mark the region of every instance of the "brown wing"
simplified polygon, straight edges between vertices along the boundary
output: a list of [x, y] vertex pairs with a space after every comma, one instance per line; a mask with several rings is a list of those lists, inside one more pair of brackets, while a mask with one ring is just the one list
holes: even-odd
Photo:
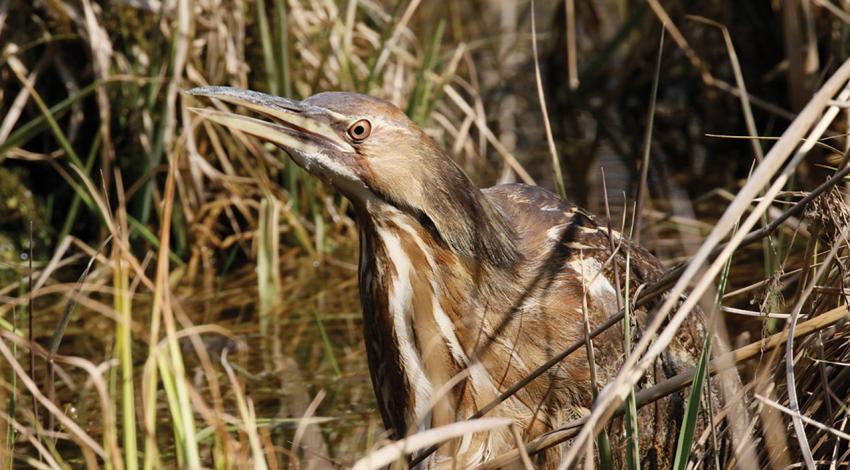
[[[577, 253], [579, 247], [586, 247], [586, 251], [603, 252], [606, 257], [611, 253], [606, 222], [544, 188], [517, 183], [488, 187], [481, 192], [507, 216], [515, 230], [521, 253], [534, 253], [547, 254], [545, 247], [554, 235], [550, 230], [559, 226], [564, 228], [559, 234], [560, 250], [567, 252], [559, 256], [568, 259]], [[663, 266], [651, 253], [639, 246], [633, 244], [631, 266], [633, 275], [638, 283], [651, 282], [658, 279], [663, 273]], [[622, 235], [614, 229], [613, 234], [615, 245], [620, 242]], [[626, 257], [618, 255], [618, 261], [624, 263]], [[623, 248], [619, 253], [626, 253]]]
[[[511, 222], [520, 251], [527, 257], [522, 268], [527, 272], [525, 278], [544, 275], [543, 284], [552, 287], [536, 299], [542, 306], [541, 316], [551, 323], [558, 323], [557, 331], [546, 331], [550, 340], [569, 343], [571, 339], [583, 337], [581, 301], [582, 292], [587, 292], [587, 311], [592, 325], [598, 324], [617, 311], [616, 303], [612, 305], [610, 285], [616, 284], [615, 272], [622, 287], [625, 282], [626, 246], [622, 246], [611, 263], [611, 245], [606, 224], [579, 207], [542, 188], [519, 183], [486, 188], [483, 193]], [[679, 394], [640, 410], [642, 453], [646, 462], [664, 465], [675, 444], [684, 395]], [[703, 333], [701, 313], [697, 312], [682, 328], [678, 336], [639, 386], [649, 387], [694, 365]], [[596, 360], [601, 386], [616, 374], [623, 357], [622, 342], [622, 327], [614, 327], [595, 340]], [[642, 284], [652, 283], [663, 275], [663, 266], [651, 253], [639, 246], [632, 244], [630, 266], [631, 294]], [[568, 374], [553, 386], [565, 388], [561, 402], [569, 404], [570, 396], [582, 396], [583, 406], [590, 406], [589, 379], [580, 375]], [[594, 280], [576, 272], [576, 266], [584, 266], [589, 259], [596, 266], [603, 266], [602, 275], [609, 281], [608, 292], [600, 293], [586, 287]], [[634, 343], [638, 340], [654, 306], [650, 304], [635, 312]], [[562, 363], [562, 369], [577, 370], [582, 363], [587, 364], [583, 351], [578, 351]], [[612, 231], [615, 246], [625, 241], [620, 233]], [[612, 443], [617, 447], [624, 445], [624, 441], [613, 435]], [[545, 323], [541, 322], [536, 335], [545, 329]], [[561, 350], [567, 344], [559, 344], [554, 350]], [[576, 390], [575, 380], [580, 382], [581, 388]]]

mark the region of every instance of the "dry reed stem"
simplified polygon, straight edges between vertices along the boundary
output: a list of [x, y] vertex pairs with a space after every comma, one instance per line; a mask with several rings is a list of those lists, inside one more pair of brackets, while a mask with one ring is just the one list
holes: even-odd
[[253, 402], [246, 396], [242, 387], [234, 372], [232, 367], [227, 359], [227, 352], [225, 349], [220, 358], [220, 362], [226, 373], [235, 394], [238, 407], [241, 419], [241, 427], [248, 437], [253, 461], [252, 465], [255, 470], [267, 470], [268, 467], [257, 430], [256, 421], [256, 416], [254, 411]]
[[[658, 0], [647, 0], [651, 8], [661, 22], [673, 38], [677, 45], [684, 53], [695, 69], [700, 73], [702, 81], [707, 85], [736, 96], [739, 92], [738, 88], [733, 86], [725, 81], [714, 77], [710, 70], [691, 47], [679, 28], [675, 24], [667, 12], [659, 2]], [[765, 101], [753, 95], [749, 95], [748, 98], [751, 103], [771, 113], [786, 119], [792, 121], [796, 118], [795, 114], [773, 104]]]
[[730, 34], [727, 27], [720, 23], [706, 18], [691, 16], [690, 18], [709, 25], [719, 29], [722, 33], [730, 64], [732, 68], [736, 86], [739, 91], [738, 95], [741, 103], [742, 111], [748, 133], [752, 136], [751, 141], [754, 156], [757, 162], [761, 162], [764, 157], [764, 153], [758, 138], [759, 134], [755, 122], [750, 104], [749, 95], [735, 48]]
[[[17, 376], [24, 384], [32, 396], [37, 401], [60, 421], [61, 424], [67, 428], [71, 435], [81, 444], [91, 449], [102, 458], [107, 458], [107, 455], [102, 446], [99, 444], [87, 433], [42, 393], [38, 386], [15, 358], [13, 353], [4, 342], [0, 341], [0, 352], [5, 358], [7, 363], [11, 365]], [[0, 331], [0, 335], [7, 339], [14, 339], [9, 337], [5, 331]], [[117, 457], [116, 465], [120, 465], [121, 458], [113, 455], [113, 459]]]
[[[30, 89], [34, 89], [37, 78], [47, 63], [47, 56], [44, 56], [36, 65], [25, 79], [23, 86], [9, 107], [0, 126], [0, 142], [5, 141], [9, 136], [21, 115], [30, 97]], [[7, 48], [16, 47], [13, 45], [8, 45]]]
[[561, 162], [554, 141], [542, 83], [538, 53], [535, 7], [535, 1], [531, 0], [530, 4], [531, 16], [532, 48], [532, 54], [534, 65], [535, 80], [540, 110], [542, 117], [547, 144], [551, 159], [552, 166], [554, 174], [554, 180], [557, 192], [562, 197], [566, 197], [566, 190], [562, 171]]
[[576, 90], [580, 84], [578, 71], [577, 60], [575, 8], [575, 0], [565, 0], [565, 6], [566, 34], [567, 40], [566, 49], [568, 69], [567, 70], [568, 81], [570, 89]]
[[[750, 203], [779, 170], [806, 131], [817, 119], [829, 100], [850, 76], [850, 61], [846, 61], [829, 79], [786, 130], [744, 186], [708, 236], [656, 315], [632, 354], [626, 360], [622, 370], [617, 376], [601, 393], [588, 420], [576, 440], [579, 445], [571, 447], [560, 466], [565, 467], [574, 463], [580, 446], [595, 433], [604, 416], [609, 416], [613, 411], [612, 405], [624, 399], [626, 394], [674, 337], [679, 327], [714, 279], [723, 264], [731, 255], [785, 183], [798, 164], [822, 134], [838, 112], [837, 108], [831, 107], [812, 131], [804, 144], [793, 156], [789, 164], [765, 193], [762, 200], [745, 221], [727, 246], [702, 276], [690, 295], [671, 318], [667, 326], [659, 333], [663, 321], [667, 318], [687, 286], [702, 269], [712, 250], [728, 233], [747, 209]], [[838, 98], [846, 100], [850, 93], [850, 89], [845, 88]], [[657, 340], [650, 344], [657, 333]]]
[[320, 389], [306, 409], [299, 423], [292, 441], [292, 452], [294, 453], [300, 446], [301, 441], [303, 438], [309, 424], [310, 418], [312, 418], [316, 411], [319, 405], [326, 396], [326, 392]]
[[850, 25], [850, 15], [840, 9], [830, 1], [822, 0], [812, 0], [815, 4], [825, 9], [841, 21], [849, 25]]
[[[709, 363], [709, 372], [714, 373], [721, 371], [724, 364], [739, 364], [781, 346], [787, 341], [789, 331], [784, 331], [717, 357]], [[685, 387], [690, 384], [695, 372], [691, 369], [663, 381], [648, 389], [641, 390], [636, 393], [636, 401], [639, 407], [653, 402]], [[590, 416], [586, 416], [570, 423], [557, 430], [550, 432], [531, 441], [526, 444], [526, 451], [531, 454], [536, 453], [575, 437], [580, 427], [585, 427]], [[850, 320], [850, 307], [841, 306], [800, 324], [794, 333], [798, 339], [829, 327], [843, 320]], [[515, 449], [494, 458], [479, 466], [480, 470], [501, 468], [519, 458], [519, 451]], [[613, 416], [619, 416], [624, 410], [622, 403]], [[573, 444], [570, 449], [577, 447]]]
[[[790, 416], [796, 421], [798, 420], [807, 424], [828, 432], [838, 437], [847, 441], [850, 441], [850, 435], [834, 428], [826, 425], [818, 421], [801, 414], [800, 412], [784, 406], [775, 401], [755, 393], [756, 398], [763, 403], [784, 413]], [[813, 459], [810, 463], [814, 468], [815, 463]], [[806, 465], [810, 465], [808, 461]]]
[[485, 432], [498, 427], [509, 426], [514, 422], [508, 418], [480, 418], [478, 419], [458, 422], [426, 430], [400, 440], [391, 443], [375, 451], [371, 452], [356, 462], [351, 470], [376, 470], [399, 460], [417, 451], [451, 439], [470, 435], [479, 432]]
[[[47, 468], [59, 470], [63, 468], [53, 457], [52, 453], [44, 446], [40, 440], [41, 436], [35, 433], [31, 432], [30, 428], [17, 421], [4, 411], [0, 410], [0, 420], [4, 421], [9, 424], [35, 448], [40, 458], [47, 462], [45, 468]], [[0, 457], [6, 460], [5, 449], [0, 452]]]
[[[524, 183], [531, 185], [535, 184], [534, 180], [522, 166], [513, 154], [501, 144], [492, 131], [486, 124], [476, 119], [474, 121], [487, 141], [516, 173]], [[465, 113], [470, 116], [476, 116], [478, 115], [452, 86], [448, 85], [445, 88], [446, 95]]]
[[[242, 167], [246, 164], [235, 159], [231, 162], [227, 155], [243, 152], [237, 139], [221, 138], [206, 126], [198, 128], [197, 140], [188, 126], [182, 129], [183, 134], [172, 138], [172, 142], [163, 151], [168, 155], [185, 152], [189, 154], [188, 169], [184, 166], [185, 174], [179, 172], [176, 184], [176, 203], [187, 221], [187, 225], [198, 238], [191, 238], [192, 258], [185, 272], [172, 266], [169, 274], [172, 282], [166, 288], [172, 291], [172, 299], [183, 298], [188, 287], [204, 284], [202, 291], [191, 290], [192, 304], [216, 304], [215, 312], [227, 308], [235, 309], [244, 306], [229, 298], [217, 304], [217, 300], [235, 290], [244, 289], [245, 285], [234, 288], [225, 287], [216, 293], [218, 268], [215, 250], [231, 250], [239, 256], [251, 257], [249, 246], [254, 240], [253, 229], [256, 225], [257, 206], [253, 202], [261, 191], [268, 189], [277, 197], [285, 198], [286, 194], [272, 187], [272, 180], [268, 178], [267, 171], [281, 171], [282, 167], [274, 165], [276, 155], [269, 149], [257, 146], [251, 141], [244, 142], [245, 146], [262, 162], [263, 168]], [[390, 47], [374, 48], [387, 56], [380, 79], [385, 84], [373, 87], [372, 92], [385, 95], [391, 93], [397, 103], [403, 102], [414, 74], [410, 71], [418, 65], [417, 47], [418, 42], [413, 33], [417, 25], [414, 15], [403, 28], [399, 28], [381, 6], [369, 0], [354, 1], [348, 2], [343, 22], [336, 18], [340, 15], [338, 2], [319, 0], [309, 2], [296, 0], [287, 3], [295, 5], [289, 22], [297, 25], [292, 32], [292, 42], [296, 44], [295, 54], [303, 53], [304, 57], [296, 57], [298, 67], [294, 74], [304, 73], [305, 77], [296, 78], [298, 93], [312, 92], [327, 88], [345, 88], [356, 84], [343, 81], [342, 60], [337, 58], [342, 50], [345, 57], [351, 56], [351, 70], [356, 75], [368, 72], [367, 65], [360, 56], [368, 56], [380, 35], [380, 29], [385, 23], [394, 34], [398, 31], [396, 43]], [[246, 48], [245, 33], [250, 31], [254, 24], [251, 17], [241, 8], [219, 8], [214, 11], [207, 11], [207, 5], [186, 0], [180, 4], [191, 6], [190, 15], [181, 17], [190, 23], [190, 47], [187, 53], [185, 66], [181, 74], [172, 73], [173, 57], [165, 56], [162, 71], [163, 82], [181, 80], [185, 83], [221, 82], [225, 81], [245, 87], [247, 83], [249, 63], [245, 56]], [[493, 90], [482, 84], [486, 82], [487, 69], [483, 69], [482, 80], [472, 79], [470, 84], [464, 83], [462, 79], [451, 79], [450, 86], [456, 97], [468, 104], [466, 110], [446, 93], [446, 100], [438, 102], [435, 107], [441, 116], [433, 118], [439, 133], [444, 127], [455, 141], [459, 159], [472, 163], [480, 154], [493, 148], [507, 163], [508, 168], [520, 165], [515, 161], [512, 165], [505, 156], [511, 154], [505, 149], [514, 149], [512, 145], [503, 145], [492, 135], [505, 129], [489, 123], [484, 111], [485, 107], [492, 106]], [[93, 281], [84, 283], [76, 294], [72, 292], [73, 284], [56, 282], [62, 275], [61, 270], [79, 261], [81, 255], [74, 254], [64, 258], [56, 252], [46, 268], [35, 271], [37, 280], [31, 293], [32, 299], [39, 299], [45, 303], [50, 300], [47, 296], [68, 292], [59, 302], [79, 300], [80, 306], [99, 320], [108, 318], [117, 319], [110, 307], [99, 300], [100, 296], [111, 296], [114, 291], [97, 283], [111, 270], [113, 263], [75, 238], [60, 240], [67, 252], [69, 240], [83, 252], [93, 254], [98, 264], [92, 275]], [[57, 68], [67, 88], [58, 87], [60, 91], [68, 89], [68, 96], [73, 95], [73, 72], [61, 64], [62, 57], [56, 58], [55, 46], [51, 46], [36, 64], [33, 60], [20, 70], [27, 72], [22, 76], [34, 85], [36, 78], [43, 83], [44, 73], [36, 74], [41, 64], [46, 63]], [[147, 266], [147, 261], [152, 260], [152, 252], [146, 253], [145, 261], [140, 261], [130, 254], [127, 246], [120, 246], [120, 256], [131, 259], [133, 276], [131, 292], [139, 289], [139, 304], [147, 306], [150, 302], [148, 296], [154, 293], [147, 290], [156, 284], [146, 276], [150, 270]], [[154, 128], [162, 117], [159, 109], [164, 100], [158, 95], [168, 95], [159, 90], [156, 100], [156, 110], [146, 110], [139, 112], [145, 121], [141, 135], [134, 135], [128, 126], [129, 137], [138, 139], [142, 154], [150, 156], [156, 135]], [[162, 31], [167, 43], [179, 33], [177, 1], [170, 2], [167, 10], [159, 10], [162, 4], [154, 0], [145, 3], [163, 18], [158, 24], [158, 29]], [[313, 219], [291, 210], [288, 204], [284, 209], [283, 227], [287, 236], [291, 237], [293, 230], [298, 231], [301, 238], [310, 239], [314, 230]], [[461, 47], [456, 50], [452, 63], [462, 62], [461, 71], [476, 74], [482, 71], [465, 71], [465, 67], [481, 67], [475, 56], [485, 50], [473, 37], [461, 60]], [[105, 70], [110, 82], [117, 81], [120, 72], [126, 72], [126, 61], [134, 67], [133, 58], [125, 55], [116, 41], [116, 49]], [[82, 10], [76, 13], [77, 31], [85, 37], [87, 29], [109, 27], [107, 14], [102, 14], [95, 3], [92, 10], [94, 22], [87, 27]], [[338, 202], [328, 202], [327, 192], [318, 187], [317, 198], [322, 198], [324, 205], [318, 204], [321, 210], [326, 210], [323, 216], [335, 217], [332, 211], [339, 210], [345, 219], [345, 204], [334, 207]], [[158, 348], [164, 342], [151, 337], [143, 324], [137, 323], [132, 326], [135, 341], [153, 341]], [[742, 98], [746, 91], [729, 85], [712, 77], [706, 68], [704, 72], [709, 74], [712, 86]], [[210, 392], [206, 389], [203, 394], [190, 391], [194, 410], [200, 413], [208, 422], [215, 423], [209, 413], [200, 411], [203, 405], [200, 401]], [[0, 316], [26, 300], [18, 298], [0, 297]], [[12, 28], [6, 27], [8, 0], [0, 0], [0, 33], [10, 33]], [[337, 233], [330, 234], [345, 243], [346, 236], [338, 233], [353, 233], [349, 222], [334, 222]], [[62, 149], [42, 154], [18, 152], [28, 158], [46, 159], [61, 156]], [[201, 339], [188, 333], [201, 331], [190, 328], [176, 332], [179, 338], [191, 337], [199, 355], [203, 351], [199, 351], [195, 340]], [[187, 124], [185, 108], [182, 101], [178, 101], [172, 123], [182, 116]], [[94, 51], [98, 46], [83, 36], [83, 51]], [[232, 424], [242, 424], [239, 420], [222, 412], [222, 419]], [[428, 79], [437, 84], [447, 74], [429, 74]], [[161, 197], [161, 188], [155, 184], [153, 201], [157, 204]], [[112, 366], [107, 363], [96, 369], [101, 381], [107, 368]], [[514, 105], [518, 123], [523, 123], [522, 107]], [[104, 145], [103, 151], [117, 150], [124, 152], [116, 143]], [[11, 293], [17, 288], [16, 283], [0, 288], [0, 292]], [[149, 84], [160, 80], [141, 79], [131, 78], [138, 84]], [[451, 33], [468, 39], [468, 30], [460, 29]], [[95, 100], [94, 115], [100, 115], [103, 110], [100, 102]], [[319, 37], [313, 33], [318, 27], [328, 34], [326, 47], [325, 36]], [[48, 41], [67, 41], [48, 32]], [[17, 99], [24, 100], [21, 96], [29, 93], [28, 87], [23, 86]], [[97, 88], [112, 91], [109, 84], [104, 81]], [[832, 100], [829, 104], [845, 108], [846, 103]], [[112, 121], [116, 121], [121, 111], [112, 110]], [[331, 258], [321, 260], [324, 265], [338, 262]], [[314, 77], [310, 76], [316, 66], [323, 67]], [[147, 12], [143, 8], [131, 7], [141, 15]], [[17, 117], [13, 120], [7, 117], [6, 121], [12, 126], [16, 125]], [[456, 124], [462, 124], [454, 134], [449, 129]], [[818, 4], [828, 8], [831, 3], [814, 0]], [[73, 135], [73, 121], [65, 132]], [[400, 14], [408, 3], [402, 3], [398, 11]], [[150, 406], [163, 405], [161, 398]], [[520, 128], [516, 133], [522, 138], [526, 137]], [[234, 456], [238, 453], [238, 443], [234, 443]], [[754, 100], [753, 105], [765, 107], [763, 102], [759, 103]], [[158, 263], [164, 255], [160, 247]], [[683, 46], [687, 52], [691, 47], [685, 42]], [[248, 177], [237, 176], [238, 173], [253, 175]], [[175, 303], [172, 307], [179, 311], [180, 305]], [[23, 60], [27, 56], [22, 53], [17, 55]], [[94, 74], [103, 74], [102, 70], [94, 70]], [[127, 193], [137, 192], [139, 185]], [[841, 287], [827, 287], [823, 289], [841, 289]], [[249, 283], [255, 279], [248, 274]], [[234, 233], [219, 235], [228, 230]], [[201, 19], [193, 17], [201, 12]], [[154, 302], [153, 310], [161, 302]], [[359, 444], [355, 447], [360, 451], [363, 447]], [[755, 132], [749, 132], [752, 141]], [[101, 119], [100, 126], [108, 121]], [[257, 179], [263, 188], [258, 188]], [[302, 282], [293, 279], [293, 284]], [[87, 452], [87, 448], [82, 447], [83, 453]], [[499, 77], [505, 81], [510, 77]], [[74, 139], [69, 137], [69, 141], [76, 143]], [[207, 380], [211, 378], [206, 370]], [[508, 92], [507, 97], [515, 97]], [[426, 8], [424, 3], [419, 10]], [[142, 67], [143, 73], [149, 73]], [[201, 188], [201, 183], [208, 185]], [[598, 10], [590, 13], [598, 14]], [[362, 12], [365, 19], [360, 18]]]
[[[814, 460], [803, 425], [803, 421], [800, 417], [800, 410], [794, 374], [794, 334], [799, 316], [804, 306], [815, 287], [820, 281], [828, 270], [839, 249], [843, 248], [842, 244], [835, 242], [823, 263], [823, 268], [819, 270], [800, 297], [792, 312], [788, 325], [788, 335], [786, 343], [786, 354], [785, 358], [786, 368], [786, 382], [790, 408], [793, 412], [791, 415], [798, 442], [807, 467], [811, 470], [815, 468]], [[842, 231], [842, 236], [846, 237], [850, 230], [850, 226], [845, 226]]]
[[106, 30], [98, 21], [90, 0], [82, 0], [85, 30], [88, 36], [88, 43], [92, 52], [93, 66], [96, 78], [102, 82], [95, 91], [100, 121], [99, 131], [102, 137], [101, 154], [101, 170], [106, 177], [110, 176], [112, 166], [115, 160], [115, 152], [112, 141], [110, 128], [111, 116], [111, 106], [105, 83], [110, 74], [110, 60], [113, 54], [112, 44]]

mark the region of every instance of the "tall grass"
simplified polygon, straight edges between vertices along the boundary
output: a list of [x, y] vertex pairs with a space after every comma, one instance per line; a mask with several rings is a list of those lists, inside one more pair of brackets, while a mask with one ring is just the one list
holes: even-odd
[[[674, 460], [679, 469], [700, 459], [766, 465], [846, 462], [848, 329], [846, 317], [847, 207], [846, 131], [848, 12], [830, 2], [754, 5], [643, 1], [466, 3], [268, 0], [144, 2], [51, 2], [51, 6], [0, 0], [0, 171], [23, 170], [26, 193], [9, 195], [0, 187], [0, 246], [10, 237], [15, 257], [0, 259], [0, 422], [0, 466], [137, 468], [184, 466], [279, 468], [284, 465], [332, 463], [372, 468], [404, 457], [398, 447], [385, 447], [361, 345], [355, 263], [357, 231], [348, 202], [292, 164], [281, 151], [198, 121], [186, 110], [195, 103], [180, 90], [211, 83], [248, 87], [299, 99], [329, 88], [366, 92], [392, 100], [425, 128], [480, 185], [517, 180], [549, 186], [600, 211], [604, 197], [596, 168], [604, 165], [610, 186], [610, 219], [635, 217], [635, 235], [673, 268], [656, 285], [633, 292], [627, 280], [624, 309], [605, 326], [587, 325], [588, 340], [626, 317], [624, 339], [630, 340], [629, 314], [675, 284], [650, 331], [644, 332], [618, 382], [601, 392], [591, 414], [545, 437], [528, 436], [522, 452], [495, 457], [493, 463], [525, 458], [569, 437], [578, 442], [609, 432], [640, 433], [637, 410], [693, 381]], [[650, 358], [661, 351], [688, 310], [717, 280], [717, 322], [734, 335], [726, 341], [702, 343], [697, 370], [641, 389], [637, 384]], [[731, 391], [708, 427], [698, 418], [701, 382], [737, 360], [744, 389]], [[424, 449], [446, 439], [433, 432], [412, 436], [406, 450]], [[51, 205], [22, 219], [11, 202], [49, 200]], [[457, 435], [504, 424], [486, 418], [446, 429]], [[53, 243], [24, 242], [30, 221], [50, 234]], [[656, 31], [663, 27], [673, 43], [659, 54]], [[624, 413], [626, 428], [608, 426], [611, 417]], [[709, 440], [717, 438], [734, 451], [723, 455]], [[718, 198], [716, 188], [738, 193], [731, 202]], [[629, 446], [631, 468], [644, 449]], [[16, 255], [33, 250], [32, 269]], [[629, 196], [640, 183], [639, 210]], [[581, 445], [568, 458], [587, 458]], [[817, 77], [830, 78], [816, 95]], [[694, 292], [673, 308], [689, 286]], [[805, 67], [783, 69], [783, 60]], [[566, 351], [585, 350], [583, 341]]]

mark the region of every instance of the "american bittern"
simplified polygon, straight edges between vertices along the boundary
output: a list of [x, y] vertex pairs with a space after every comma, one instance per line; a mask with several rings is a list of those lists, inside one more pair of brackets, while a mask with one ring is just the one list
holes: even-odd
[[[200, 111], [207, 119], [278, 145], [309, 173], [329, 183], [352, 202], [358, 220], [360, 240], [359, 278], [365, 341], [373, 385], [385, 425], [395, 437], [465, 419], [558, 352], [585, 335], [585, 316], [593, 328], [618, 310], [615, 272], [625, 273], [625, 248], [612, 257], [608, 230], [586, 212], [540, 187], [512, 183], [479, 190], [445, 152], [393, 104], [372, 97], [342, 92], [319, 93], [301, 102], [232, 87], [195, 88], [190, 94], [214, 98], [261, 115], [264, 119], [213, 110]], [[512, 418], [529, 439], [582, 415], [592, 405], [591, 366], [582, 348], [487, 414]], [[639, 411], [641, 459], [648, 465], [665, 468], [676, 440], [682, 399], [672, 396]], [[465, 467], [479, 463], [517, 445], [509, 429], [478, 434], [443, 446], [424, 463], [431, 466], [448, 463]], [[650, 385], [693, 365], [703, 337], [701, 319], [693, 318], [640, 385]], [[623, 329], [612, 328], [594, 341], [596, 378], [602, 387], [616, 372], [623, 358]], [[634, 286], [658, 278], [662, 266], [648, 251], [632, 245], [631, 277]], [[609, 428], [616, 461], [626, 452], [622, 425]], [[535, 456], [539, 465], [551, 466], [559, 460], [560, 447]], [[638, 334], [649, 313], [638, 309], [633, 330]], [[455, 387], [442, 387], [459, 374], [464, 374]], [[620, 233], [611, 234], [616, 245], [623, 241]]]

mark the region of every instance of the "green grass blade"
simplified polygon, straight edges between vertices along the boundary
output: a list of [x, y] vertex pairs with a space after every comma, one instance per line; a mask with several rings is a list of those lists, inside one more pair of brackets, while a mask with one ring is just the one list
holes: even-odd
[[[107, 375], [107, 385], [108, 395], [110, 399], [108, 406], [114, 410], [115, 404], [118, 399], [116, 394], [118, 371], [118, 367], [109, 367]], [[110, 429], [104, 429], [102, 440], [103, 448], [106, 449], [117, 447], [118, 443], [117, 429], [114, 426]], [[118, 361], [118, 354], [117, 345], [114, 341], [111, 348], [111, 361]], [[113, 469], [116, 463], [113, 459], [106, 459], [104, 463], [104, 468], [108, 470]], [[121, 461], [116, 461], [119, 465]]]
[[[692, 451], [693, 438], [696, 428], [696, 424], [700, 409], [700, 397], [705, 381], [711, 349], [711, 338], [713, 334], [713, 328], [709, 327], [704, 339], [700, 355], [682, 420], [673, 466], [673, 470], [684, 470], [689, 462]], [[716, 296], [714, 316], [719, 314], [719, 308], [726, 288], [731, 267], [731, 256], [725, 264]]]
[[[131, 216], [128, 216], [128, 222], [131, 227], [131, 232], [139, 235], [152, 245], [154, 247], [158, 249], [161, 243], [154, 233], [139, 221]], [[169, 249], [169, 260], [182, 267], [185, 267], [186, 263], [175, 253]]]
[[0, 144], [0, 164], [5, 158], [7, 152], [13, 148], [23, 145], [33, 138], [41, 133], [49, 126], [48, 116], [53, 120], [61, 118], [69, 111], [73, 104], [91, 95], [102, 82], [95, 82], [80, 90], [79, 92], [63, 100], [47, 109], [47, 114], [43, 114], [36, 118], [28, 122], [10, 134], [8, 138]]
[[[41, 96], [35, 89], [30, 86], [26, 86], [30, 92], [30, 96], [37, 106], [45, 120], [47, 126], [64, 151], [70, 161], [80, 167], [84, 166], [53, 115], [50, 109], [43, 100]], [[5, 152], [0, 151], [0, 155]]]
[[[154, 140], [154, 146], [147, 158], [142, 158], [143, 168], [142, 179], [147, 179], [138, 195], [133, 199], [133, 213], [136, 219], [144, 224], [148, 223], [150, 215], [154, 185], [157, 179], [152, 176], [156, 168], [160, 163], [164, 153], [165, 137], [169, 124], [170, 118], [168, 112], [168, 105], [167, 100], [163, 100], [160, 107], [160, 114], [161, 118], [159, 122]], [[156, 90], [161, 88], [154, 87]]]
[[[633, 386], [626, 399], [626, 409], [624, 417], [624, 423], [627, 441], [626, 446], [626, 457], [627, 467], [631, 470], [640, 470], [639, 430], [637, 420], [637, 409]], [[632, 315], [631, 308], [630, 289], [631, 247], [629, 243], [626, 252], [625, 283], [624, 284], [624, 316], [623, 320], [624, 336], [624, 353], [628, 356], [632, 350], [631, 337], [631, 319]], [[637, 214], [636, 209], [633, 210], [630, 231], [630, 240], [634, 233]]]
[[335, 377], [340, 378], [342, 374], [340, 367], [335, 355], [331, 341], [327, 333], [321, 316], [318, 309], [315, 314], [315, 317], [317, 324], [323, 343], [324, 348], [328, 359], [334, 371]]
[[708, 355], [710, 340], [706, 335], [695, 373], [681, 425], [674, 461], [673, 469], [678, 470], [684, 470], [690, 458], [694, 434], [696, 428], [696, 424], [700, 409], [700, 392], [706, 373], [709, 355]]
[[130, 470], [136, 470], [138, 466], [138, 456], [136, 434], [134, 380], [133, 379], [132, 339], [131, 331], [132, 309], [129, 280], [129, 266], [123, 259], [119, 248], [115, 247], [114, 249], [117, 266], [114, 270], [113, 286], [115, 290], [114, 297], [114, 307], [120, 319], [116, 324], [116, 348], [120, 366], [120, 386], [123, 428], [123, 451], [125, 458], [125, 469]]
[[272, 95], [279, 95], [279, 79], [274, 58], [275, 54], [264, 0], [256, 0], [257, 10], [257, 19], [260, 31], [260, 38], [265, 71], [269, 90]]
[[434, 69], [445, 29], [446, 22], [441, 18], [434, 33], [423, 64], [419, 69], [413, 92], [411, 94], [406, 112], [415, 123], [423, 124], [427, 117], [428, 105], [432, 93], [433, 85], [427, 78], [428, 73]]
[[[607, 426], [602, 429], [597, 437], [597, 448], [599, 456], [599, 465], [602, 470], [614, 470], [613, 455], [608, 432], [608, 428]], [[593, 397], [595, 401], [598, 392], [595, 388], [593, 391]]]
[[163, 351], [159, 351], [156, 358], [161, 380], [168, 404], [175, 442], [175, 449], [177, 453], [177, 459], [181, 467], [186, 467], [187, 454], [185, 444], [187, 432], [187, 426], [183, 419], [183, 414], [180, 410], [181, 407], [176, 384], [178, 380], [174, 375], [169, 363], [167, 355]]
[[274, 20], [275, 30], [275, 44], [279, 47], [278, 56], [278, 77], [281, 83], [283, 96], [288, 97], [292, 97], [292, 90], [288, 38], [289, 35], [287, 21], [288, 15], [286, 7], [286, 2], [283, 0], [275, 0], [275, 16]]
[[279, 204], [274, 198], [264, 198], [261, 202], [258, 232], [258, 244], [257, 275], [259, 298], [259, 307], [260, 317], [264, 318], [272, 315], [280, 304], [280, 285], [279, 258], [279, 221], [280, 209]]
[[[73, 198], [61, 230], [57, 240], [64, 240], [66, 236], [70, 233], [73, 226], [76, 221], [80, 204], [83, 200], [80, 192], [75, 192]], [[85, 169], [83, 174], [89, 175], [92, 169], [102, 141], [102, 133], [97, 132], [95, 136], [95, 139], [87, 156], [85, 164]], [[93, 207], [90, 202], [88, 207]]]
[[[369, 65], [369, 72], [362, 89], [357, 91], [368, 94], [370, 92], [372, 85], [376, 79], [378, 74], [378, 60], [380, 56], [380, 52], [373, 54], [373, 55]], [[381, 35], [377, 51], [383, 51], [389, 40], [395, 27], [395, 23], [388, 23], [381, 31]], [[402, 2], [397, 0], [389, 17], [394, 19], [399, 18]]]

